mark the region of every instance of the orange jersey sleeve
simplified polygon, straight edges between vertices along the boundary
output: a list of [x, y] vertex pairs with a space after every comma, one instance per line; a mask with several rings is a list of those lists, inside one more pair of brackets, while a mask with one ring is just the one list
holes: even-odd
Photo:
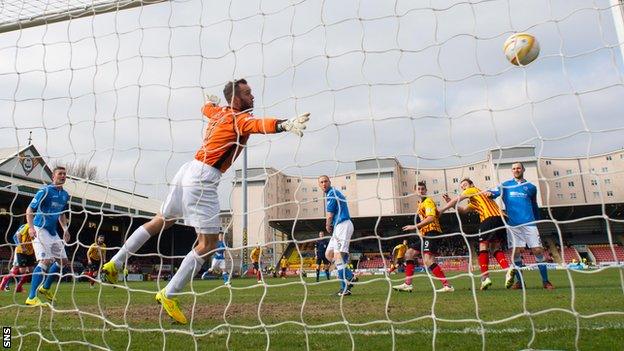
[[202, 147], [196, 152], [195, 159], [205, 163], [224, 172], [227, 170], [236, 159], [246, 144], [248, 139], [251, 134], [265, 134], [276, 133], [279, 120], [272, 118], [256, 118], [252, 115], [248, 113], [240, 113], [231, 109], [230, 107], [222, 107], [209, 103], [202, 108], [202, 112], [208, 120], [208, 124], [205, 129]]

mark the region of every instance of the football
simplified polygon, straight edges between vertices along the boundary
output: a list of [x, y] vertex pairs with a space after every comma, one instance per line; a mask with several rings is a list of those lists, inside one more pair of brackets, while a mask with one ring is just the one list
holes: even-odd
[[513, 64], [522, 66], [527, 65], [533, 61], [538, 57], [540, 50], [539, 44], [536, 38], [532, 35], [528, 33], [517, 33], [510, 36], [504, 43], [504, 52], [507, 60]]

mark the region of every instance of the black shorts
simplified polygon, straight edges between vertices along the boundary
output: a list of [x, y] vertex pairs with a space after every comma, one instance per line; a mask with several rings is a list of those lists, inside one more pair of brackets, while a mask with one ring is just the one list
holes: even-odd
[[430, 231], [425, 234], [424, 237], [417, 237], [421, 240], [415, 239], [409, 241], [409, 247], [415, 250], [420, 252], [422, 249], [422, 252], [437, 253], [439, 246], [439, 238], [435, 238], [443, 233], [436, 231]]
[[254, 262], [252, 263], [254, 271], [255, 270], [259, 270], [260, 268], [259, 269], [259, 264], [258, 262]]
[[16, 253], [17, 263], [18, 267], [30, 267], [35, 265], [36, 263], [35, 255], [30, 255], [18, 253]]
[[441, 239], [435, 237], [440, 235], [443, 234], [437, 231], [429, 231], [431, 232], [427, 232], [423, 238], [423, 253], [430, 253], [435, 254], [439, 251], [438, 250], [440, 244], [439, 243]]
[[92, 271], [98, 271], [100, 268], [100, 261], [92, 260], [91, 262], [93, 263], [89, 264], [88, 265], [88, 269]]
[[394, 263], [395, 263], [396, 266], [400, 266], [404, 265], [405, 260], [404, 257], [400, 257], [402, 258], [396, 258]]
[[320, 267], [321, 263], [323, 263], [325, 267], [327, 267], [331, 264], [329, 260], [325, 257], [317, 257], [316, 260], [316, 265]]
[[505, 242], [507, 239], [507, 234], [504, 222], [500, 216], [494, 216], [486, 219], [480, 224], [479, 231], [481, 233], [478, 238], [480, 242], [486, 241], [490, 242]]
[[282, 272], [286, 272], [287, 268], [288, 267], [282, 267], [281, 270]]

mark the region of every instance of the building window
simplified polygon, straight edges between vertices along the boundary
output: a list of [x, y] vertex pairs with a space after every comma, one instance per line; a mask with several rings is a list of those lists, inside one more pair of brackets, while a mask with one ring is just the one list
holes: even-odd
[[285, 188], [285, 193], [289, 193], [290, 191], [291, 190], [287, 188], [286, 190]]
[[611, 184], [611, 180], [608, 178], [604, 180], [605, 184]]
[[576, 193], [570, 193], [570, 199], [576, 199]]
[[405, 188], [407, 186], [407, 182], [406, 181], [402, 181], [402, 184]]
[[613, 191], [607, 191], [607, 196], [612, 197], [613, 195]]
[[572, 170], [568, 170], [570, 169], [566, 170], [566, 174], [569, 175], [573, 174], [572, 173]]
[[318, 212], [318, 208], [315, 207], [313, 210], [313, 212]]
[[613, 160], [612, 159], [612, 156], [606, 156], [606, 160], [609, 161]]
[[407, 171], [406, 170], [402, 170], [402, 174], [405, 175], [407, 174]]
[[554, 176], [559, 176], [559, 171], [555, 171], [553, 172]]
[[458, 189], [456, 189], [452, 192], [455, 194], [458, 194], [459, 190], [458, 192]]
[[287, 183], [291, 183], [291, 179], [287, 179], [286, 181]]
[[482, 164], [481, 168], [484, 169], [488, 166], [486, 164]]
[[624, 153], [622, 154], [620, 154], [620, 159], [624, 159]]
[[420, 171], [415, 171], [415, 175], [420, 175]]
[[309, 200], [307, 198], [303, 198], [302, 201], [302, 202], [306, 202]]
[[317, 187], [313, 187], [312, 190], [312, 192], [318, 192], [318, 188]]
[[285, 211], [286, 215], [290, 215], [290, 209], [286, 209]]
[[602, 172], [606, 173], [607, 171], [608, 173], [608, 167], [603, 167], [602, 170]]
[[341, 186], [341, 190], [346, 190], [347, 189], [346, 186], [342, 185], [344, 186]]
[[304, 192], [307, 192], [307, 187], [306, 189], [305, 187], [301, 189], [303, 193]]
[[475, 170], [474, 169], [474, 166], [470, 166], [469, 169], [471, 171]]
[[409, 203], [404, 203], [403, 206], [406, 210], [407, 209], [409, 208]]
[[435, 195], [439, 194], [439, 190], [434, 190], [433, 194], [434, 192], [434, 196]]
[[306, 208], [304, 208], [303, 211], [304, 214], [307, 214], [308, 213], [308, 209]]
[[558, 199], [563, 199], [563, 195], [561, 194], [556, 194]]
[[313, 202], [318, 202], [318, 198], [313, 198]]
[[458, 178], [453, 178], [453, 183], [457, 183], [459, 181]]
[[347, 175], [346, 178], [348, 180], [352, 179], [351, 178], [350, 175]]
[[438, 182], [438, 180], [437, 179], [433, 179], [432, 183], [435, 184], [439, 183]]
[[546, 165], [550, 165], [553, 163], [549, 160], [547, 160], [545, 161]]
[[490, 179], [490, 176], [485, 176], [485, 180], [488, 181], [490, 181], [491, 177]]
[[555, 182], [555, 187], [557, 188], [561, 188], [561, 182]]
[[599, 193], [600, 192], [593, 192], [593, 194], [594, 198], [598, 198], [600, 196]]
[[592, 179], [591, 181], [591, 185], [596, 186], [598, 185], [598, 183], [596, 179]]
[[436, 206], [439, 207], [441, 206], [440, 201], [436, 201]]
[[403, 192], [403, 196], [407, 196], [409, 194], [407, 192]]
[[569, 181], [568, 184], [569, 187], [574, 187], [574, 182], [573, 181]]

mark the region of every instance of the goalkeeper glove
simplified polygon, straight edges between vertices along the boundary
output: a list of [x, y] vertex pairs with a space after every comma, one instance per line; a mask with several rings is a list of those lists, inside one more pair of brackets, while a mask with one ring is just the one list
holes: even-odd
[[209, 102], [216, 106], [218, 106], [220, 103], [220, 99], [218, 96], [214, 95], [207, 95], [209, 94], [205, 95], [206, 101], [207, 102]]
[[305, 113], [297, 117], [284, 121], [280, 122], [277, 126], [277, 132], [287, 131], [295, 134], [301, 137], [303, 136], [303, 130], [306, 129], [306, 124], [309, 119], [310, 113]]

